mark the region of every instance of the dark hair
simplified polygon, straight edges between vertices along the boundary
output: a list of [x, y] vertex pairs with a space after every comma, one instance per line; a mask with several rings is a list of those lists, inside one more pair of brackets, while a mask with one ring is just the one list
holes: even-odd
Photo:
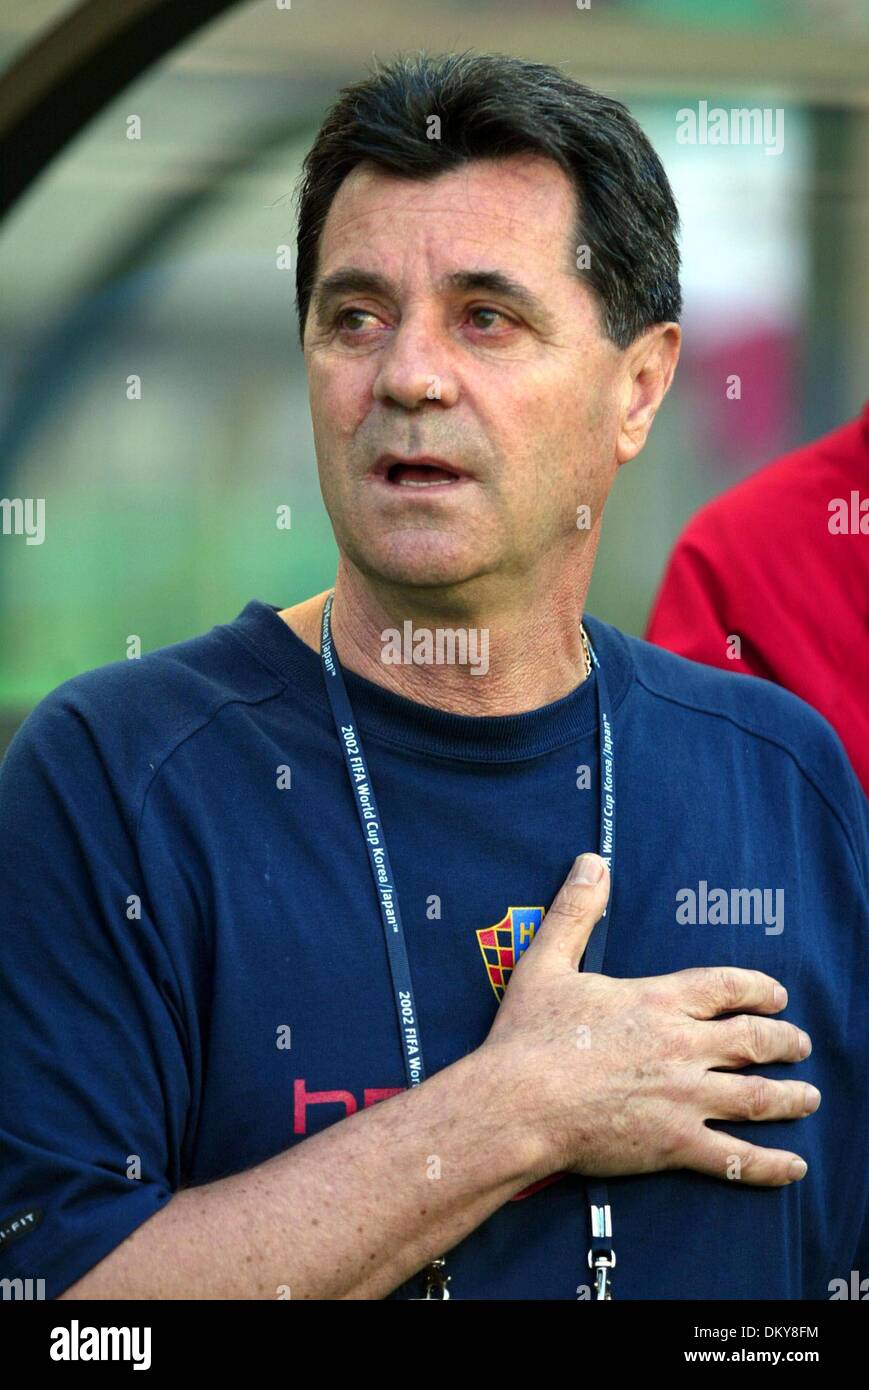
[[[575, 271], [594, 291], [600, 306], [603, 330], [618, 347], [625, 348], [646, 328], [663, 321], [677, 321], [680, 311], [678, 213], [664, 169], [647, 137], [624, 105], [571, 79], [555, 67], [497, 54], [467, 52], [433, 57], [424, 52], [397, 57], [365, 79], [341, 89], [303, 163], [296, 195], [298, 207], [296, 291], [300, 339], [303, 343], [321, 235], [331, 203], [341, 183], [356, 164], [366, 159], [391, 172], [414, 179], [432, 178], [471, 160], [531, 152], [549, 156], [565, 170], [576, 188], [579, 210], [574, 244], [589, 247], [589, 268]], [[440, 139], [427, 139], [427, 121], [433, 114], [441, 118]]]

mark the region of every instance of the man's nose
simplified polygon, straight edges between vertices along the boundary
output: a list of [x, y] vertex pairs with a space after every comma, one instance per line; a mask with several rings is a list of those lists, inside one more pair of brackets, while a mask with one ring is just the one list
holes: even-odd
[[410, 410], [427, 401], [440, 401], [445, 404], [454, 404], [459, 396], [453, 359], [453, 345], [445, 326], [437, 322], [432, 314], [418, 313], [403, 318], [382, 350], [381, 363], [374, 386], [376, 400], [392, 400]]

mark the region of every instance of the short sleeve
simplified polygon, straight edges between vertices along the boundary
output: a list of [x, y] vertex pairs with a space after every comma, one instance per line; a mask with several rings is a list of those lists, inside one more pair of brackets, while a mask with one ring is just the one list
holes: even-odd
[[57, 688], [29, 715], [15, 735], [0, 766], [0, 1050], [4, 1059], [0, 1101], [0, 1277], [33, 1281], [31, 1297], [53, 1298], [82, 1276], [168, 1201], [180, 1184], [181, 1156], [191, 1092], [189, 1054], [171, 959], [151, 917], [135, 847], [135, 812], [128, 786], [136, 771], [112, 756], [111, 729], [96, 727], [79, 692], [95, 671]]

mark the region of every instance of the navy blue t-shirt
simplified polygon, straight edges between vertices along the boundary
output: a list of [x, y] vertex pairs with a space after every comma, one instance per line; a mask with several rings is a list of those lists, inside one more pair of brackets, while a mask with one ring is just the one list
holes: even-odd
[[[66, 1289], [183, 1188], [206, 1183], [258, 1164], [407, 1084], [376, 892], [319, 659], [268, 604], [253, 599], [233, 621], [135, 660], [118, 661], [69, 679], [39, 703], [13, 738], [0, 772], [0, 1035], [5, 1056], [0, 1117], [0, 1277], [44, 1279], [48, 1299]], [[805, 1062], [747, 1067], [744, 1073], [813, 1081], [824, 1098], [808, 1119], [761, 1124], [716, 1122], [730, 1134], [804, 1155], [809, 1174], [783, 1189], [760, 1188], [684, 1170], [610, 1179], [618, 1298], [828, 1299], [830, 1280], [868, 1273], [869, 807], [835, 732], [806, 702], [759, 678], [715, 671], [628, 636], [592, 616], [586, 626], [607, 676], [614, 715], [618, 809], [615, 873], [605, 973], [626, 978], [723, 963], [764, 970], [790, 991], [785, 1016], [811, 1033], [814, 1051]], [[596, 676], [556, 702], [526, 713], [478, 718], [429, 708], [345, 670], [397, 884], [429, 1075], [483, 1044], [499, 1005], [489, 930], [510, 942], [510, 909], [549, 906], [577, 853], [599, 847]], [[508, 1201], [449, 1254], [452, 1297], [574, 1300], [589, 1281], [584, 1180], [569, 1174]], [[390, 1297], [418, 1296], [420, 1281], [411, 1279]]]

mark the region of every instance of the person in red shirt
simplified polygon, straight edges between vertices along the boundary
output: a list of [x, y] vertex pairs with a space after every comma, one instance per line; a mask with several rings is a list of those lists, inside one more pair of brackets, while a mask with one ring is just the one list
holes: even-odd
[[869, 790], [869, 401], [858, 419], [780, 458], [704, 506], [686, 525], [672, 552], [651, 611], [645, 639], [695, 661], [772, 680], [813, 705], [837, 731], [867, 794]]

